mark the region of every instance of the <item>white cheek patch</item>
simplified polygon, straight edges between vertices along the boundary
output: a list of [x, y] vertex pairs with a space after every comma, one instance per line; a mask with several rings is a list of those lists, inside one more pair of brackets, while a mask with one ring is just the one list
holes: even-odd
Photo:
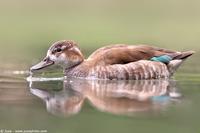
[[64, 62], [65, 64], [65, 62], [67, 59], [66, 60], [66, 56], [63, 52], [58, 58], [58, 59], [60, 62]]
[[51, 51], [49, 49], [47, 52], [47, 57], [51, 58], [49, 59], [55, 62], [57, 61], [57, 57], [55, 55], [51, 54]]
[[56, 63], [57, 63], [61, 65], [64, 65], [65, 66], [69, 64], [68, 59], [67, 59], [65, 54], [63, 52], [58, 58], [57, 56]]
[[52, 55], [49, 55], [50, 60], [55, 61], [53, 62], [57, 62], [57, 57], [56, 56], [51, 54]]
[[56, 55], [52, 54], [50, 50], [48, 50], [47, 53], [47, 58], [48, 56], [50, 60], [54, 61], [55, 64], [59, 64], [63, 66], [69, 65], [68, 64], [69, 62], [68, 61], [65, 54], [63, 53], [59, 55], [61, 56], [57, 57]]

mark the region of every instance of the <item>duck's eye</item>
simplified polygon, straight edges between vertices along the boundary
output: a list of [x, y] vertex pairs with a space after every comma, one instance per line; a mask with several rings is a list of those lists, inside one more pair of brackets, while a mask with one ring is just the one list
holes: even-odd
[[54, 51], [59, 52], [63, 51], [62, 50], [61, 48], [58, 48]]

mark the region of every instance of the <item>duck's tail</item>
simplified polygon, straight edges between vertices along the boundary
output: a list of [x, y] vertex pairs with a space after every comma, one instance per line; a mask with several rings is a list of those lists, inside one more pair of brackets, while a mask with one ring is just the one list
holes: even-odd
[[194, 51], [187, 51], [183, 52], [177, 52], [180, 54], [176, 54], [178, 55], [173, 58], [175, 59], [179, 59], [183, 60], [187, 58], [195, 53]]
[[196, 52], [193, 51], [187, 51], [183, 52], [176, 52], [178, 53], [174, 54], [174, 58], [172, 54], [172, 60], [167, 64], [167, 68], [168, 67], [171, 77], [174, 73], [185, 60]]

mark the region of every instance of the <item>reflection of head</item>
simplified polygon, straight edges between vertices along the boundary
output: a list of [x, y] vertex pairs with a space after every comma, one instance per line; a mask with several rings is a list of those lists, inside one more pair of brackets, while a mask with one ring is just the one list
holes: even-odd
[[46, 105], [47, 111], [55, 115], [62, 116], [69, 116], [77, 114], [81, 109], [81, 108], [83, 101], [83, 96], [79, 93], [74, 91], [69, 88], [68, 89], [64, 89], [61, 91], [49, 91], [37, 89], [31, 89], [32, 94], [33, 94], [39, 97], [45, 101], [46, 103]]
[[76, 114], [81, 110], [81, 107], [83, 102], [83, 98], [80, 96], [74, 95], [76, 96], [62, 97], [57, 97], [57, 96], [50, 98], [46, 101], [46, 106], [48, 111], [51, 113], [56, 115], [69, 116]]

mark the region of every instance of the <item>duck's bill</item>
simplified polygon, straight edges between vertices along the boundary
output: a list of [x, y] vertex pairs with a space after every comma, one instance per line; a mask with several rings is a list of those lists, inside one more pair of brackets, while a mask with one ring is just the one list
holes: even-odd
[[49, 58], [45, 58], [44, 60], [35, 65], [30, 68], [30, 71], [34, 71], [42, 69], [54, 64], [54, 61], [50, 60]]

